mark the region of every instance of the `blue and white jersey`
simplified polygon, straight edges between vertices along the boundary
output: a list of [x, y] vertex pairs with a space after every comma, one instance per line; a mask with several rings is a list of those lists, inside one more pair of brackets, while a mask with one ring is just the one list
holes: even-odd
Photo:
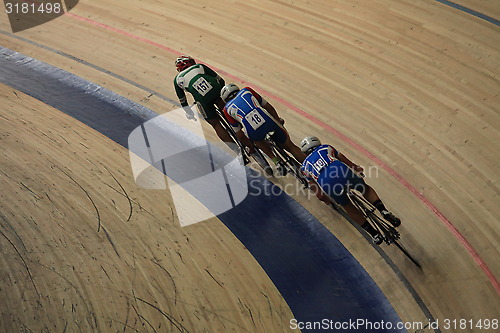
[[337, 160], [338, 155], [338, 151], [334, 147], [330, 145], [320, 145], [314, 149], [312, 153], [309, 154], [303, 162], [301, 169], [307, 179], [312, 180], [312, 179], [317, 180], [320, 176], [323, 169], [332, 163]]
[[247, 87], [241, 89], [235, 97], [227, 103], [224, 109], [224, 114], [233, 127], [239, 127], [238, 123], [246, 127], [251, 126], [251, 129], [255, 130], [263, 124], [265, 120], [263, 116], [261, 116], [267, 112], [261, 107], [267, 104], [266, 100], [251, 88]]

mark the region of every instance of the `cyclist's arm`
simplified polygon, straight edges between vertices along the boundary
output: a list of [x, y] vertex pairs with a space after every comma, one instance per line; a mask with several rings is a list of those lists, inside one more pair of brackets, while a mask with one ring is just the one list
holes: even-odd
[[174, 79], [174, 85], [176, 94], [180, 102], [181, 106], [186, 107], [184, 106], [188, 106], [187, 98], [185, 93], [183, 89], [179, 87], [176, 81], [177, 79], [177, 75]]
[[268, 102], [264, 99], [262, 100], [265, 102], [267, 102], [261, 106], [277, 121], [281, 124], [283, 125], [285, 121], [283, 120], [285, 119], [280, 118], [275, 108]]
[[277, 113], [277, 112], [273, 106], [269, 103], [266, 104], [262, 107], [271, 114], [275, 120], [280, 121], [281, 119]]
[[260, 106], [264, 108], [273, 118], [281, 123], [285, 122], [283, 121], [282, 121], [274, 107], [268, 102], [259, 94], [249, 87], [246, 87], [254, 96], [260, 104]]
[[227, 112], [227, 109], [228, 108], [224, 107], [223, 112], [224, 117], [226, 118], [230, 125], [231, 126], [232, 126], [238, 140], [245, 146], [249, 148], [251, 154], [254, 152], [251, 141], [250, 140], [245, 134], [242, 129], [242, 127], [240, 123], [236, 120]]
[[231, 123], [235, 132], [237, 138], [244, 146], [248, 148], [249, 153], [251, 154], [255, 153], [252, 142], [250, 140], [245, 134], [242, 129], [242, 126], [227, 113], [226, 108], [224, 108], [224, 113], [229, 122], [231, 119], [235, 124]]
[[250, 140], [244, 133], [242, 129], [240, 127], [240, 129], [236, 131], [236, 135], [239, 141], [246, 147], [248, 147], [249, 151], [251, 154], [255, 152], [252, 144]]
[[330, 199], [319, 186], [315, 181], [309, 180], [310, 187], [313, 192], [314, 193], [315, 193], [318, 199], [328, 205], [329, 205], [332, 203]]
[[215, 77], [218, 82], [221, 86], [221, 87], [225, 85], [225, 80], [221, 77], [213, 70], [209, 67], [203, 64], [200, 65], [204, 68], [206, 74], [211, 75], [209, 76]]
[[228, 108], [224, 107], [223, 112], [224, 116], [231, 126], [234, 128], [235, 132], [239, 130], [241, 130], [241, 126], [238, 121], [233, 118], [227, 111], [227, 109]]
[[225, 86], [225, 80], [221, 77], [217, 75], [216, 79], [217, 79], [218, 82], [221, 87]]
[[354, 163], [344, 155], [342, 153], [338, 152], [336, 156], [338, 160], [339, 160], [345, 164], [354, 171], [362, 173], [363, 172], [363, 168], [360, 166]]

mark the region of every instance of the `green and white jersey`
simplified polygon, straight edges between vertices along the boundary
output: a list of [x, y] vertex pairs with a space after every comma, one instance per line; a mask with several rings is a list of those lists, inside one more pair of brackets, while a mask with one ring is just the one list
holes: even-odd
[[174, 79], [174, 84], [176, 93], [183, 107], [188, 105], [185, 91], [188, 91], [193, 97], [195, 101], [204, 104], [213, 104], [220, 96], [220, 92], [225, 83], [223, 79], [214, 71], [207, 66], [202, 64], [196, 64], [178, 73]]

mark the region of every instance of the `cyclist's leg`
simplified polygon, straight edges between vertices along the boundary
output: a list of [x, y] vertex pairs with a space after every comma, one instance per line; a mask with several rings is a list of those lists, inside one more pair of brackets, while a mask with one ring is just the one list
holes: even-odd
[[279, 160], [279, 159], [274, 152], [269, 142], [265, 140], [266, 136], [269, 132], [273, 130], [273, 125], [274, 123], [270, 120], [264, 117], [265, 121], [262, 125], [255, 129], [245, 120], [242, 122], [249, 137], [259, 149], [267, 155], [277, 167], [278, 175], [283, 176], [287, 174], [286, 168]]
[[214, 101], [214, 105], [222, 112], [222, 111], [225, 106], [225, 102], [219, 97]]
[[342, 206], [348, 215], [353, 221], [359, 225], [369, 234], [374, 238], [375, 243], [380, 244], [381, 242], [381, 238], [379, 238], [379, 233], [371, 224], [367, 222], [362, 212], [355, 206], [349, 201], [349, 202]]
[[274, 161], [276, 160], [276, 157], [272, 150], [270, 145], [269, 144], [266, 140], [261, 140], [259, 141], [254, 141], [254, 143], [257, 147]]
[[338, 205], [342, 206], [351, 219], [359, 225], [363, 225], [366, 221], [361, 211], [357, 207], [352, 204], [344, 190], [346, 183], [345, 179], [338, 177], [334, 176], [342, 173], [338, 169], [338, 165], [331, 164], [327, 167], [329, 170], [327, 176], [329, 178], [324, 178], [318, 179], [321, 189], [333, 199]]
[[401, 220], [397, 217], [391, 212], [387, 209], [375, 190], [370, 186], [364, 182], [364, 188], [365, 188], [363, 192], [361, 192], [368, 201], [374, 205], [374, 206], [382, 215], [387, 220], [396, 227], [401, 224]]
[[288, 133], [283, 127], [275, 123], [275, 127], [274, 131], [273, 140], [282, 146], [286, 150], [292, 154], [299, 163], [303, 162], [306, 156], [301, 150], [301, 149], [292, 142]]
[[253, 140], [254, 143], [256, 147], [260, 149], [265, 155], [267, 155], [276, 166], [277, 174], [274, 175], [276, 176], [285, 176], [287, 172], [286, 168], [279, 159], [274, 153], [268, 141], [264, 140]]
[[231, 137], [226, 131], [220, 122], [221, 121], [217, 118], [214, 118], [210, 119], [206, 119], [209, 124], [213, 127], [218, 137], [223, 141], [227, 143], [231, 143], [235, 144]]
[[287, 140], [283, 145], [283, 148], [290, 152], [295, 158], [299, 163], [302, 163], [306, 157], [306, 155], [302, 152], [300, 148], [292, 142], [289, 136], [288, 135]]
[[364, 216], [360, 210], [350, 202], [348, 202], [343, 205], [342, 206], [350, 218], [355, 222], [361, 226], [365, 225], [366, 220]]
[[377, 193], [372, 187], [365, 183], [365, 187], [364, 191], [361, 192], [366, 199], [372, 204], [379, 200], [380, 200], [380, 198]]
[[363, 214], [349, 199], [345, 191], [346, 185], [354, 186], [354, 187], [365, 184], [363, 180], [352, 172], [346, 165], [339, 161], [335, 161], [328, 166], [325, 174], [328, 178], [320, 180], [322, 189], [341, 206], [342, 206], [350, 218], [359, 225], [373, 237], [376, 244], [380, 244], [382, 239], [378, 237], [378, 233], [371, 224], [367, 222]]
[[270, 158], [276, 163], [277, 159], [276, 155], [274, 154], [270, 145], [265, 139], [268, 133], [274, 130], [274, 122], [264, 114], [262, 116], [264, 121], [259, 127], [255, 128], [250, 125], [246, 119], [243, 119], [242, 124], [250, 140], [262, 151]]
[[346, 181], [350, 186], [352, 188], [356, 190], [362, 194], [364, 198], [366, 198], [369, 202], [373, 204], [379, 201], [381, 201], [378, 195], [375, 190], [364, 181], [365, 180], [356, 174], [350, 169], [346, 168], [343, 172]]
[[207, 104], [197, 101], [196, 103], [200, 113], [203, 117], [214, 129], [218, 137], [223, 141], [227, 143], [235, 143], [231, 137], [224, 128], [221, 123], [218, 115], [213, 104]]

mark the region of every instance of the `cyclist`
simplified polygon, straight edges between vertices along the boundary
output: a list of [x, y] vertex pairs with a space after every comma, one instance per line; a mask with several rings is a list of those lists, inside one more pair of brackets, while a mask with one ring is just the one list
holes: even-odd
[[385, 219], [389, 221], [394, 227], [398, 227], [401, 223], [400, 219], [390, 212], [386, 208], [376, 192], [372, 187], [365, 183], [362, 177], [363, 168], [349, 160], [346, 156], [339, 152], [331, 145], [323, 145], [317, 137], [311, 136], [307, 136], [300, 142], [301, 149], [307, 156], [302, 164], [302, 171], [311, 184], [311, 189], [316, 192], [317, 197], [326, 204], [332, 204], [330, 197], [338, 204], [342, 206], [350, 217], [373, 237], [373, 241], [377, 244], [382, 244], [382, 237], [365, 219], [363, 215], [350, 201], [344, 190], [345, 186], [349, 184], [355, 189], [361, 192], [365, 198], [377, 208]]
[[221, 111], [225, 104], [220, 97], [221, 88], [225, 85], [225, 81], [217, 73], [207, 66], [203, 64], [197, 64], [194, 59], [186, 55], [182, 55], [176, 59], [175, 63], [178, 73], [174, 79], [174, 85], [176, 93], [188, 119], [194, 119], [194, 112], [189, 108], [185, 91], [189, 92], [194, 99], [199, 111], [203, 117], [214, 129], [221, 140], [228, 143], [233, 143], [233, 141], [221, 124], [215, 108], [217, 106]]
[[300, 148], [291, 142], [288, 132], [283, 128], [284, 121], [277, 113], [274, 107], [250, 87], [246, 87], [241, 90], [236, 84], [226, 84], [221, 91], [221, 98], [226, 104], [224, 108], [224, 114], [228, 121], [234, 128], [239, 138], [245, 136], [242, 129], [244, 129], [248, 138], [254, 142], [256, 146], [272, 159], [277, 166], [278, 172], [282, 175], [286, 175], [286, 168], [279, 161], [272, 151], [271, 147], [265, 139], [268, 133], [273, 132], [272, 139], [286, 150], [290, 152], [299, 162], [303, 161], [305, 157]]

